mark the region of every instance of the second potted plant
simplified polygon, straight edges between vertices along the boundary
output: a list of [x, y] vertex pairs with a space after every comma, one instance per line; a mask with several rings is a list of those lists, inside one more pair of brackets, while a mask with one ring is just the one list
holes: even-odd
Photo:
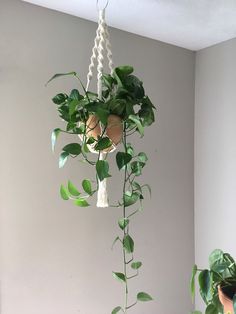
[[[233, 257], [228, 253], [223, 252], [222, 250], [216, 249], [210, 254], [209, 259], [209, 269], [199, 269], [195, 264], [192, 271], [191, 286], [191, 291], [193, 299], [195, 295], [195, 280], [196, 274], [198, 274], [199, 290], [202, 298], [206, 305], [205, 314], [232, 314], [236, 313], [236, 263]], [[198, 310], [191, 313], [194, 314], [202, 314]]]

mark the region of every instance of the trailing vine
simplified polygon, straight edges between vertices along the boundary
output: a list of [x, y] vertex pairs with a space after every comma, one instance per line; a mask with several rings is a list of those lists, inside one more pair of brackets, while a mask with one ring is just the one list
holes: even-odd
[[[95, 168], [95, 176], [93, 180], [86, 178], [82, 181], [83, 193], [70, 181], [65, 185], [61, 185], [60, 194], [63, 200], [72, 200], [76, 206], [89, 207], [89, 200], [98, 190], [99, 182], [110, 177], [109, 164], [107, 157], [111, 148], [117, 145], [108, 135], [111, 129], [121, 127], [120, 140], [124, 148], [116, 153], [116, 163], [119, 170], [123, 172], [123, 186], [121, 199], [111, 207], [122, 207], [122, 216], [117, 223], [122, 233], [113, 241], [113, 247], [116, 242], [121, 244], [123, 258], [123, 272], [113, 272], [113, 276], [124, 284], [124, 304], [114, 308], [111, 313], [115, 314], [121, 312], [125, 314], [140, 301], [149, 301], [153, 298], [144, 291], [137, 293], [137, 298], [131, 304], [129, 298], [129, 281], [138, 276], [142, 262], [134, 260], [134, 241], [130, 234], [130, 223], [133, 216], [143, 210], [143, 202], [146, 190], [151, 193], [149, 184], [142, 185], [136, 181], [141, 175], [148, 159], [145, 152], [136, 153], [132, 145], [127, 140], [132, 134], [137, 133], [143, 138], [145, 127], [150, 126], [154, 121], [154, 106], [144, 91], [143, 84], [133, 73], [133, 68], [129, 66], [121, 66], [114, 69], [112, 75], [102, 74], [102, 96], [100, 100], [97, 94], [86, 91], [79, 77], [76, 72], [72, 72], [54, 75], [48, 82], [62, 76], [72, 76], [79, 80], [83, 93], [82, 95], [77, 88], [68, 93], [58, 93], [52, 100], [56, 104], [60, 116], [66, 124], [65, 131], [57, 127], [52, 133], [52, 149], [54, 150], [57, 138], [61, 132], [76, 136], [72, 142], [63, 147], [59, 159], [59, 168], [63, 167], [69, 158], [77, 158]], [[100, 160], [100, 154], [106, 152], [105, 159]], [[91, 150], [98, 153], [91, 155]], [[115, 122], [111, 123], [111, 116]]]

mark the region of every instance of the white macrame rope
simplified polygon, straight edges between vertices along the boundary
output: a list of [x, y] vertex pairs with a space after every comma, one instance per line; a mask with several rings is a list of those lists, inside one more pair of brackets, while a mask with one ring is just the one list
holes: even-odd
[[[102, 97], [102, 81], [103, 67], [104, 59], [103, 55], [105, 42], [105, 10], [100, 10], [99, 13], [99, 28], [100, 38], [98, 46], [98, 55], [97, 62], [98, 60], [97, 71], [97, 86], [98, 98], [101, 99]], [[97, 203], [97, 207], [108, 207], [108, 199], [107, 186], [107, 182], [106, 178], [102, 180], [103, 181], [98, 180], [98, 184]], [[99, 160], [103, 160], [105, 159], [105, 155], [102, 151], [99, 156]], [[100, 126], [101, 132], [105, 132], [103, 126], [100, 121]]]
[[[86, 91], [88, 91], [89, 87], [91, 81], [93, 76], [93, 72], [95, 65], [95, 61], [97, 61], [97, 90], [98, 98], [102, 100], [102, 79], [104, 64], [104, 55], [106, 50], [106, 55], [110, 72], [112, 74], [114, 67], [112, 59], [111, 44], [110, 44], [108, 27], [105, 21], [105, 9], [102, 10], [99, 10], [99, 14], [98, 27], [96, 32], [96, 36], [94, 42], [94, 46], [92, 50], [92, 55], [90, 59], [89, 72], [88, 70], [87, 78]], [[107, 179], [101, 180], [103, 181], [98, 180], [97, 206], [98, 207], [108, 207]], [[100, 152], [99, 156], [99, 160], [105, 160], [107, 153]], [[91, 144], [89, 148], [91, 152], [98, 153]], [[99, 123], [102, 134], [104, 132], [104, 128], [101, 122]], [[116, 145], [114, 143], [110, 153], [116, 149]]]

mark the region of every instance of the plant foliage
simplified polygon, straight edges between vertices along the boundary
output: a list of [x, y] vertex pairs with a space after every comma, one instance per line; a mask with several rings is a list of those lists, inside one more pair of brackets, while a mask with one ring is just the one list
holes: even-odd
[[[63, 168], [70, 158], [76, 158], [87, 163], [95, 169], [95, 179], [83, 179], [80, 189], [69, 180], [66, 186], [61, 185], [60, 194], [64, 201], [72, 200], [76, 206], [85, 207], [89, 206], [89, 199], [98, 189], [98, 182], [111, 177], [108, 156], [100, 161], [100, 154], [113, 145], [112, 141], [106, 134], [109, 115], [117, 115], [122, 121], [123, 131], [122, 140], [123, 148], [119, 149], [115, 155], [117, 167], [123, 174], [123, 195], [113, 207], [121, 207], [123, 215], [118, 221], [121, 234], [117, 235], [113, 245], [117, 242], [121, 245], [124, 264], [122, 272], [113, 272], [113, 277], [124, 284], [125, 301], [123, 306], [116, 306], [111, 313], [115, 314], [119, 312], [125, 313], [140, 301], [151, 301], [152, 297], [145, 292], [139, 292], [134, 303], [129, 304], [128, 295], [128, 281], [137, 276], [142, 265], [141, 261], [134, 261], [134, 255], [135, 247], [133, 238], [129, 234], [130, 221], [132, 216], [140, 212], [143, 207], [142, 203], [145, 197], [146, 189], [151, 192], [149, 185], [137, 182], [148, 160], [145, 152], [136, 153], [133, 145], [127, 141], [128, 137], [135, 133], [143, 138], [145, 128], [153, 124], [155, 120], [154, 115], [155, 108], [150, 99], [145, 93], [142, 81], [133, 74], [133, 66], [120, 66], [115, 68], [112, 74], [102, 74], [102, 97], [98, 98], [97, 94], [86, 90], [76, 72], [55, 74], [48, 82], [64, 76], [71, 76], [78, 80], [81, 88], [71, 90], [70, 93], [60, 92], [51, 99], [56, 106], [60, 117], [65, 123], [65, 129], [57, 128], [52, 132], [51, 143], [54, 152], [58, 137], [65, 132], [73, 137], [72, 141], [63, 147], [59, 159], [59, 167]], [[86, 124], [90, 116], [95, 116], [102, 130], [101, 134], [96, 138], [92, 137], [89, 131], [93, 130]], [[97, 155], [90, 154], [90, 147], [97, 151]]]
[[[209, 269], [199, 269], [195, 264], [193, 268], [191, 279], [190, 286], [192, 297], [194, 300], [195, 292], [195, 279], [198, 274], [198, 281], [200, 294], [202, 298], [206, 305], [205, 314], [224, 314], [223, 308], [220, 302], [218, 292], [218, 288], [219, 286], [229, 299], [230, 298], [233, 302], [234, 308], [236, 308], [236, 263], [230, 254], [226, 253], [219, 249], [216, 249], [210, 254], [209, 259]], [[202, 314], [198, 310], [191, 313], [194, 314]]]

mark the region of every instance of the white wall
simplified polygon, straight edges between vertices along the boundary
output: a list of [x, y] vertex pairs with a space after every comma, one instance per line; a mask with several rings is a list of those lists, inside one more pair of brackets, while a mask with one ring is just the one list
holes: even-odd
[[[96, 27], [93, 23], [15, 0], [0, 0], [0, 88], [1, 102], [0, 109], [1, 123], [0, 141], [1, 145], [0, 162], [1, 297], [1, 314], [99, 314], [110, 313], [111, 309], [123, 300], [123, 290], [121, 284], [114, 281], [111, 275], [112, 270], [119, 270], [122, 262], [119, 249], [110, 250], [111, 244], [118, 231], [116, 220], [121, 214], [118, 209], [77, 208], [70, 203], [63, 202], [58, 195], [59, 186], [69, 178], [77, 184], [91, 173], [75, 161], [69, 164], [62, 170], [58, 169], [57, 162], [59, 150], [66, 141], [62, 140], [54, 157], [50, 149], [50, 131], [61, 123], [50, 99], [56, 92], [74, 87], [74, 80], [59, 80], [47, 88], [43, 85], [53, 73], [75, 70], [85, 79]], [[150, 157], [148, 165], [144, 173], [144, 180], [152, 184], [153, 196], [146, 204], [145, 212], [135, 218], [131, 230], [136, 242], [136, 257], [142, 260], [144, 265], [139, 278], [134, 281], [131, 296], [139, 290], [150, 292], [156, 300], [133, 309], [129, 313], [142, 314], [170, 313], [179, 314], [189, 313], [191, 305], [188, 289], [189, 276], [194, 259], [193, 220], [193, 155], [194, 89], [194, 53], [186, 50], [113, 29], [111, 35], [115, 64], [132, 64], [137, 70], [137, 75], [143, 79], [148, 93], [158, 108], [157, 124], [148, 130], [143, 140], [134, 139], [138, 148], [147, 152]], [[119, 195], [119, 179], [115, 176], [109, 185], [112, 198]], [[116, 173], [114, 164], [111, 172]]]
[[[207, 258], [210, 252], [216, 248], [220, 248], [230, 253], [236, 258], [236, 248], [235, 244], [236, 232], [235, 224], [236, 218], [236, 57], [236, 39], [223, 43], [197, 52], [196, 59], [195, 127], [195, 249], [195, 254], [196, 262], [201, 267], [207, 267]], [[199, 300], [196, 304], [200, 306]]]

